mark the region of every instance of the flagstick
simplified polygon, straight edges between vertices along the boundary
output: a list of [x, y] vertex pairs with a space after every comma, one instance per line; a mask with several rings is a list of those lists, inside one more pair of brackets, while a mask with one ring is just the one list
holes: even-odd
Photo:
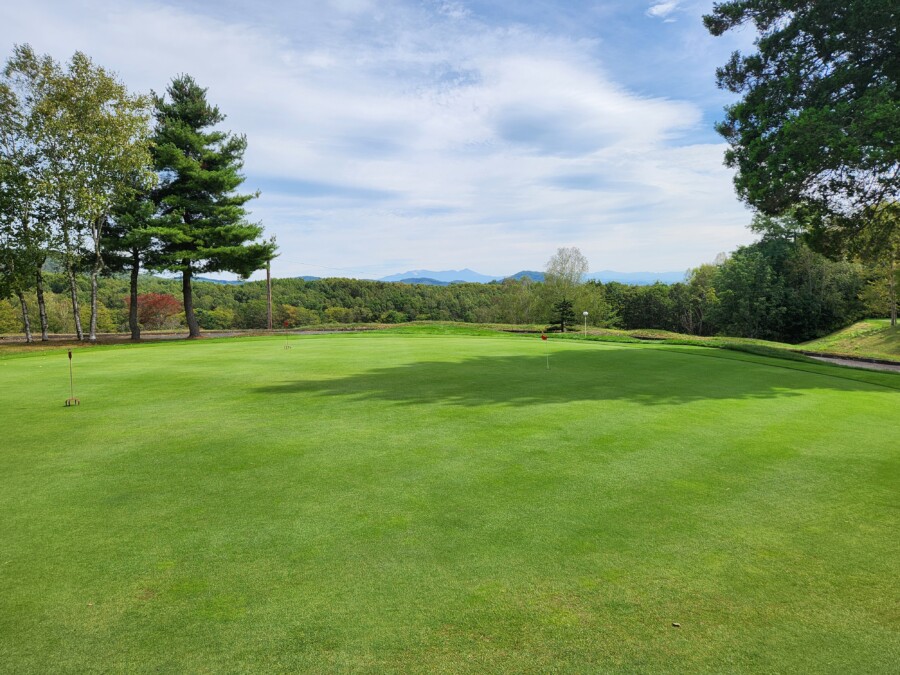
[[70, 371], [70, 398], [66, 400], [65, 405], [67, 407], [75, 406], [80, 404], [79, 399], [75, 398], [74, 393], [74, 380], [72, 358], [72, 351], [68, 349], [68, 356]]

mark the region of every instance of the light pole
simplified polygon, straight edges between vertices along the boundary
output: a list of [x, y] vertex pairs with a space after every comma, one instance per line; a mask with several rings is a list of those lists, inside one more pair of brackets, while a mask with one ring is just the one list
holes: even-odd
[[584, 333], [585, 339], [587, 336], [587, 319], [589, 312], [585, 310], [584, 312], [583, 310], [584, 324]]

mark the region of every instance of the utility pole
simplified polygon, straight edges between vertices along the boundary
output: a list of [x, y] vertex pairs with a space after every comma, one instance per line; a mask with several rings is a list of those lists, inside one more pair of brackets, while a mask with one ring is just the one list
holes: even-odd
[[272, 332], [273, 326], [272, 301], [271, 270], [271, 262], [269, 259], [266, 264], [266, 277], [267, 299], [267, 330]]

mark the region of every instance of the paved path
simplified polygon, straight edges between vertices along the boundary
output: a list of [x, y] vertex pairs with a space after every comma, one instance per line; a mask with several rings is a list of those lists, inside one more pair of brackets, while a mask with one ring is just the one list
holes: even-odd
[[865, 369], [895, 372], [900, 373], [900, 364], [877, 363], [849, 358], [844, 358], [817, 356], [810, 354], [805, 354], [809, 357], [819, 361]]

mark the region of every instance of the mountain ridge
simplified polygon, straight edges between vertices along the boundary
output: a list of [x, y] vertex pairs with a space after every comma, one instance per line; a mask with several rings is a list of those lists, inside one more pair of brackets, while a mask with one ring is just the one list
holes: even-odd
[[[450, 270], [438, 271], [421, 269], [390, 275], [377, 280], [385, 282], [422, 283], [437, 285], [465, 282], [472, 283], [487, 283], [498, 282], [508, 279], [517, 279], [528, 278], [534, 281], [542, 281], [545, 273], [531, 270], [523, 270], [511, 275], [503, 276], [495, 276], [482, 274], [468, 268], [461, 270]], [[615, 282], [638, 285], [648, 285], [658, 282], [669, 284], [684, 281], [686, 274], [682, 272], [617, 272], [613, 270], [603, 270], [585, 275], [585, 280], [595, 280], [604, 283]]]
[[[487, 275], [466, 268], [461, 270], [446, 270], [442, 271], [424, 270], [411, 270], [407, 272], [389, 275], [375, 280], [380, 282], [433, 285], [442, 286], [459, 283], [498, 283], [508, 279], [520, 280], [526, 278], [535, 281], [544, 281], [544, 272], [530, 270], [522, 270], [514, 274], [505, 276]], [[648, 285], [659, 282], [669, 284], [684, 281], [686, 274], [682, 272], [618, 272], [611, 270], [603, 270], [585, 275], [585, 280], [595, 280], [603, 283], [616, 282], [635, 285]], [[194, 277], [194, 281], [230, 285], [238, 285], [245, 282], [238, 280], [227, 280], [201, 277]], [[317, 280], [321, 277], [307, 276], [294, 277], [308, 282]]]

